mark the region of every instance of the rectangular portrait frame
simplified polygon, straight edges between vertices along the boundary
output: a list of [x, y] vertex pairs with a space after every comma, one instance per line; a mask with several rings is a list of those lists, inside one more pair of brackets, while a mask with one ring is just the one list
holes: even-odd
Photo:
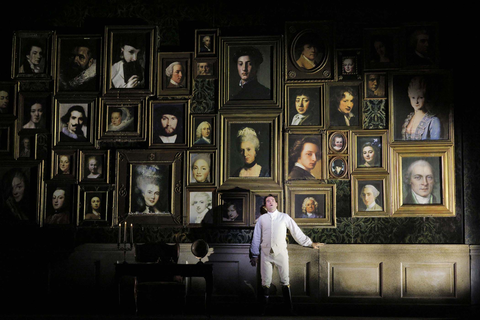
[[220, 29], [195, 29], [195, 58], [217, 56], [218, 52], [218, 38], [220, 34]]
[[41, 226], [45, 227], [60, 228], [65, 228], [73, 226], [76, 224], [77, 203], [76, 192], [76, 185], [73, 181], [59, 180], [49, 180], [44, 183], [44, 212], [42, 216], [42, 222]]
[[389, 168], [389, 164], [388, 160], [389, 155], [388, 134], [387, 130], [353, 130], [351, 133], [351, 161], [350, 159], [352, 173], [367, 172], [375, 173], [384, 172], [388, 172]]
[[79, 177], [78, 175], [79, 182], [87, 184], [92, 183], [97, 184], [110, 182], [110, 150], [79, 150]]
[[[221, 143], [223, 151], [220, 155], [221, 171], [220, 180], [220, 184], [240, 186], [244, 187], [249, 186], [258, 186], [259, 183], [275, 186], [280, 185], [281, 181], [280, 170], [281, 166], [280, 161], [281, 143], [280, 130], [281, 114], [272, 112], [265, 112], [261, 114], [221, 114]], [[249, 159], [244, 158], [240, 151], [242, 140], [250, 145], [244, 147], [253, 152], [248, 155]], [[254, 174], [249, 176], [242, 176], [242, 170], [247, 168], [255, 170]]]
[[364, 70], [391, 70], [398, 69], [401, 65], [400, 57], [402, 56], [401, 49], [401, 40], [402, 36], [400, 28], [365, 28], [363, 34], [364, 66]]
[[[393, 199], [393, 217], [448, 217], [455, 216], [455, 178], [454, 147], [451, 145], [434, 145], [424, 141], [422, 145], [408, 146], [393, 146], [390, 148], [391, 152], [391, 180]], [[427, 203], [421, 204], [419, 198], [414, 195], [414, 191], [428, 199]]]
[[0, 119], [15, 119], [17, 115], [17, 105], [19, 86], [19, 81], [0, 81]]
[[[3, 190], [4, 201], [3, 206], [2, 217], [3, 221], [11, 221], [15, 223], [20, 223], [41, 225], [43, 216], [44, 204], [44, 161], [30, 160], [15, 161], [2, 161], [2, 165], [0, 168], [0, 179], [3, 186], [10, 186], [9, 190]], [[14, 179], [18, 185], [23, 183], [23, 191], [20, 193], [14, 193], [11, 187], [14, 183]]]
[[[80, 147], [85, 148], [94, 148], [95, 136], [96, 120], [98, 116], [97, 107], [98, 109], [98, 98], [95, 96], [86, 96], [78, 97], [74, 96], [66, 97], [57, 97], [55, 98], [54, 115], [54, 128], [53, 145], [54, 147], [69, 148], [76, 148]], [[77, 123], [79, 119], [76, 119], [83, 114], [85, 114], [85, 118], [82, 122], [81, 135], [74, 136], [70, 137], [68, 133], [68, 124], [71, 120], [73, 123]], [[71, 115], [75, 113], [74, 117]], [[68, 116], [70, 113], [70, 119]]]
[[[361, 174], [355, 174], [351, 176], [351, 199], [352, 217], [386, 217], [391, 215], [391, 194], [388, 174], [374, 174], [376, 173], [368, 174], [363, 173]], [[365, 189], [365, 195], [362, 194]]]
[[18, 99], [18, 129], [19, 133], [50, 133], [52, 129], [51, 118], [52, 120], [52, 113], [53, 97], [51, 93], [47, 92], [20, 92]]
[[249, 226], [249, 208], [250, 210], [249, 195], [250, 195], [248, 191], [236, 191], [227, 190], [223, 191], [218, 191], [217, 194], [218, 198], [216, 210], [217, 212], [218, 224], [224, 227], [229, 226], [234, 227], [245, 226]]
[[[86, 227], [105, 227], [112, 226], [112, 214], [114, 185], [103, 184], [95, 185], [96, 186], [80, 184], [77, 188], [78, 209], [77, 214], [77, 226]], [[95, 209], [94, 205], [99, 206]]]
[[158, 89], [157, 91], [159, 96], [188, 96], [192, 89], [192, 52], [160, 52], [158, 55]]
[[[416, 144], [427, 140], [431, 143], [437, 143], [454, 142], [453, 99], [453, 89], [451, 74], [443, 70], [429, 71], [422, 71], [409, 71], [389, 73], [389, 119], [390, 139], [391, 144]], [[408, 127], [409, 126], [415, 113], [415, 108], [424, 114], [415, 130]], [[414, 133], [408, 134], [409, 129]], [[415, 106], [411, 105], [413, 100]]]
[[[255, 37], [220, 37], [220, 70], [224, 70], [219, 74], [220, 92], [220, 96], [219, 109], [227, 109], [233, 107], [272, 108], [281, 109], [282, 93], [283, 87], [280, 80], [282, 73], [282, 63], [281, 38], [277, 36], [257, 36]], [[252, 65], [252, 69], [244, 74], [243, 70], [239, 70], [239, 63], [243, 66]], [[241, 86], [239, 84], [241, 80], [239, 72], [241, 72], [246, 79], [247, 83]]]
[[77, 150], [73, 149], [54, 149], [52, 151], [51, 162], [52, 160], [51, 171], [51, 178], [57, 180], [65, 180], [74, 182], [78, 181], [78, 163]]
[[[123, 26], [105, 26], [104, 42], [105, 46], [104, 52], [105, 56], [104, 86], [103, 90], [104, 94], [117, 96], [125, 94], [130, 95], [154, 96], [156, 87], [156, 64], [158, 44], [157, 41], [157, 27], [153, 26], [141, 25], [136, 26], [128, 25]], [[132, 67], [125, 68], [128, 62], [133, 63]], [[130, 59], [132, 55], [136, 60]], [[125, 52], [126, 48], [130, 51]]]
[[[186, 188], [185, 203], [186, 214], [184, 217], [184, 225], [189, 225], [187, 226], [196, 228], [201, 227], [210, 227], [216, 225], [217, 223], [215, 215], [215, 211], [217, 206], [217, 197], [216, 188], [212, 187], [192, 187]], [[203, 216], [201, 221], [197, 213], [193, 210], [197, 210], [197, 206]], [[195, 221], [198, 217], [199, 222]]]
[[[332, 82], [327, 84], [326, 91], [326, 97], [325, 112], [329, 129], [336, 128], [353, 130], [354, 129], [361, 129], [363, 124], [363, 115], [362, 111], [363, 101], [363, 82], [359, 81], [346, 82]], [[346, 112], [350, 112], [347, 115], [354, 114], [349, 120], [349, 124], [348, 126], [345, 117]]]
[[216, 148], [217, 146], [217, 118], [218, 118], [216, 114], [196, 114], [190, 113], [190, 125], [189, 130], [190, 134], [189, 145], [192, 148], [199, 148], [203, 149]]
[[[12, 78], [19, 79], [50, 79], [53, 72], [52, 69], [52, 41], [55, 32], [50, 30], [21, 30], [14, 32], [13, 36], [12, 51]], [[35, 66], [35, 70], [31, 70], [30, 64]]]
[[285, 22], [285, 60], [286, 68], [285, 73], [286, 81], [299, 81], [312, 80], [333, 81], [337, 79], [336, 66], [335, 37], [335, 27], [333, 21], [311, 21], [301, 22]]
[[[150, 100], [149, 111], [149, 148], [180, 148], [188, 146], [188, 140], [187, 131], [189, 118], [190, 100], [180, 99], [174, 99], [170, 100]], [[176, 136], [174, 140], [168, 138], [169, 132], [172, 129]], [[169, 126], [171, 129], [166, 130]]]
[[326, 136], [322, 133], [309, 134], [301, 133], [284, 133], [285, 148], [284, 157], [285, 164], [284, 167], [284, 179], [290, 183], [299, 182], [322, 180], [327, 177], [326, 163], [327, 159], [326, 144]]
[[187, 162], [186, 171], [187, 186], [216, 186], [217, 178], [217, 162], [217, 154], [216, 150], [187, 150]]
[[[287, 184], [285, 193], [286, 203], [286, 211], [295, 221], [300, 227], [323, 228], [336, 228], [336, 185], [319, 183], [317, 184], [306, 183], [302, 184]], [[308, 212], [306, 208], [310, 205], [313, 205], [313, 212]]]
[[70, 94], [98, 94], [101, 89], [101, 83], [103, 68], [104, 49], [102, 35], [54, 35], [55, 66], [55, 93]]
[[146, 136], [147, 128], [145, 119], [147, 118], [146, 103], [145, 99], [141, 97], [120, 98], [106, 97], [100, 100], [99, 116], [100, 122], [98, 128], [98, 139], [104, 141], [146, 141]]
[[[126, 220], [136, 224], [152, 224], [166, 227], [177, 226], [182, 223], [182, 190], [184, 186], [182, 173], [184, 166], [184, 150], [118, 150], [116, 156], [116, 197], [114, 209], [114, 225]], [[156, 199], [146, 199], [142, 194], [156, 193]], [[153, 213], [146, 209], [150, 203]]]
[[255, 226], [256, 223], [261, 214], [261, 208], [264, 203], [264, 198], [268, 196], [268, 195], [272, 195], [276, 198], [278, 207], [277, 206], [278, 211], [283, 212], [284, 202], [284, 194], [283, 190], [266, 190], [256, 189], [256, 190], [250, 190], [250, 226]]
[[[290, 83], [285, 85], [285, 128], [291, 131], [309, 131], [307, 132], [319, 131], [325, 128], [325, 84], [317, 83]], [[298, 121], [295, 117], [301, 117]]]

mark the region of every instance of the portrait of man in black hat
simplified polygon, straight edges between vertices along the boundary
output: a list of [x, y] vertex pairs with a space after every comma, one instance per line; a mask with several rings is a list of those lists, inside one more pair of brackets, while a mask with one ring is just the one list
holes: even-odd
[[154, 114], [153, 117], [154, 121], [153, 126], [153, 143], [171, 143], [180, 144], [184, 143], [184, 127], [183, 123], [184, 115], [184, 108], [183, 104], [160, 104], [152, 106]]

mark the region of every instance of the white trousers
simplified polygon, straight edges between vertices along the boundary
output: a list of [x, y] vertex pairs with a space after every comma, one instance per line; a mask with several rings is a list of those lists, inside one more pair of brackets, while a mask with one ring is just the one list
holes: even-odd
[[277, 254], [265, 254], [262, 250], [260, 261], [260, 269], [262, 281], [262, 286], [270, 287], [272, 281], [273, 267], [276, 266], [279, 274], [280, 280], [281, 285], [289, 285], [289, 263], [288, 252], [286, 249], [285, 251]]

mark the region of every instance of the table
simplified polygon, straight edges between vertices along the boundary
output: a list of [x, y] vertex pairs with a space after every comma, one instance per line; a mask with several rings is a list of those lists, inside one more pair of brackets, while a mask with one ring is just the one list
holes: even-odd
[[146, 262], [146, 263], [135, 262], [131, 263], [123, 262], [115, 262], [115, 280], [117, 284], [120, 284], [120, 280], [122, 276], [154, 276], [160, 274], [167, 276], [174, 276], [179, 275], [185, 277], [202, 277], [206, 280], [205, 304], [205, 308], [208, 315], [210, 312], [211, 302], [213, 287], [213, 265], [200, 262], [196, 264], [166, 264]]

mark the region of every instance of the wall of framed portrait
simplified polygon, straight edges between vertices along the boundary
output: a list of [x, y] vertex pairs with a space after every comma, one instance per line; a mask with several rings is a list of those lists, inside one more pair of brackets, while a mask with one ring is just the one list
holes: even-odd
[[[210, 238], [222, 243], [221, 233], [235, 230], [246, 235], [240, 242], [248, 243], [260, 209], [261, 198], [271, 193], [279, 196], [280, 207], [299, 223], [307, 234], [319, 242], [358, 243], [463, 243], [463, 209], [457, 187], [464, 185], [455, 169], [459, 167], [458, 134], [453, 109], [453, 75], [442, 55], [440, 41], [445, 32], [437, 22], [423, 21], [409, 24], [397, 19], [388, 26], [357, 24], [354, 32], [334, 19], [285, 19], [263, 33], [221, 25], [210, 27], [191, 27], [189, 32], [167, 34], [165, 24], [144, 17], [146, 24], [120, 23], [76, 28], [74, 32], [66, 32], [63, 28], [13, 29], [9, 80], [0, 82], [8, 100], [0, 116], [2, 146], [0, 155], [13, 168], [34, 162], [43, 171], [41, 183], [34, 192], [42, 204], [30, 222], [40, 228], [66, 227], [49, 224], [54, 184], [68, 184], [68, 226], [81, 233], [87, 243], [91, 227], [100, 227], [107, 243], [121, 221], [130, 221], [140, 227], [158, 231], [157, 237], [167, 239], [176, 233], [193, 236], [207, 233]], [[90, 216], [93, 198], [101, 201], [102, 214]], [[429, 50], [411, 47], [415, 39], [429, 40]], [[227, 222], [229, 207], [237, 207], [239, 220]], [[200, 196], [206, 197], [206, 208], [196, 207]], [[138, 242], [144, 239], [142, 233], [136, 232]], [[10, 181], [4, 189], [8, 199]], [[209, 223], [202, 223], [199, 217], [206, 217]], [[357, 230], [351, 235], [343, 230]]]

